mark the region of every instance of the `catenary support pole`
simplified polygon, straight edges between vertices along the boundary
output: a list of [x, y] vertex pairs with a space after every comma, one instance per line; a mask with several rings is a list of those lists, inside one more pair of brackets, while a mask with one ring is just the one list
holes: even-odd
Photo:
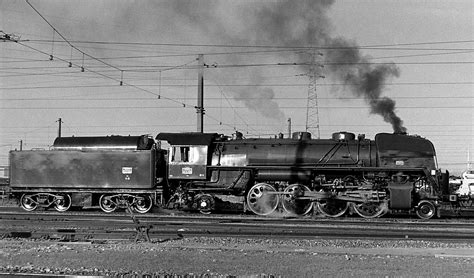
[[198, 57], [198, 94], [196, 110], [197, 114], [197, 131], [203, 133], [204, 129], [204, 76], [203, 78], [204, 72], [204, 59], [203, 54], [199, 54]]

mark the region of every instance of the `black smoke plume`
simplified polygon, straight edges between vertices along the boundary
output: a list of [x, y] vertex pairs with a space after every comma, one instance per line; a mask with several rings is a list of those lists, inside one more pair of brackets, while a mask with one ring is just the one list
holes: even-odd
[[[395, 132], [406, 132], [403, 122], [395, 113], [395, 101], [382, 95], [386, 81], [399, 75], [399, 68], [394, 64], [383, 64], [375, 65], [370, 62], [370, 58], [362, 55], [357, 44], [343, 38], [332, 36], [332, 25], [327, 13], [334, 2], [333, 0], [288, 0], [284, 1], [264, 1], [246, 2], [230, 7], [226, 6], [225, 1], [174, 1], [174, 10], [179, 16], [187, 18], [188, 22], [195, 25], [217, 42], [226, 44], [253, 45], [272, 45], [281, 47], [302, 48], [292, 54], [297, 58], [299, 63], [309, 65], [309, 55], [301, 51], [309, 46], [313, 46], [325, 53], [326, 66], [325, 74], [343, 82], [346, 88], [355, 95], [363, 98], [370, 107], [370, 112], [381, 115], [385, 121], [391, 124]], [[261, 112], [263, 116], [281, 118], [285, 116], [274, 99], [274, 94], [271, 88], [251, 87], [240, 89], [233, 90], [237, 93], [236, 99], [242, 101], [249, 108]], [[264, 80], [259, 77], [264, 75], [266, 68], [259, 68], [250, 70], [246, 69], [229, 76], [221, 76], [231, 83], [239, 76], [251, 76], [251, 82], [257, 84]], [[233, 63], [239, 63], [239, 58], [235, 55], [227, 61]], [[288, 52], [281, 52], [277, 55], [288, 57]], [[249, 96], [257, 97], [256, 101], [248, 100]], [[306, 66], [302, 69], [307, 72], [310, 66]]]
[[[395, 101], [387, 97], [381, 97], [386, 81], [394, 77], [398, 77], [400, 73], [399, 69], [394, 63], [375, 65], [370, 62], [370, 58], [362, 55], [357, 44], [343, 38], [331, 36], [331, 23], [327, 13], [334, 1], [285, 1], [270, 4], [260, 11], [256, 19], [255, 26], [263, 26], [258, 34], [258, 38], [265, 39], [264, 43], [269, 43], [279, 38], [278, 44], [292, 46], [308, 46], [313, 45], [325, 54], [326, 65], [325, 72], [338, 80], [342, 81], [349, 90], [355, 95], [363, 98], [370, 107], [370, 112], [382, 116], [384, 120], [392, 125], [394, 132], [406, 132], [403, 122], [395, 113]], [[307, 54], [300, 54], [300, 63], [309, 63]]]
[[377, 114], [382, 116], [384, 120], [392, 125], [394, 132], [399, 133], [404, 133], [408, 130], [403, 126], [403, 121], [395, 114], [395, 101], [387, 97], [382, 97], [382, 93], [386, 82], [390, 78], [399, 76], [399, 68], [393, 63], [374, 65], [370, 63], [369, 58], [361, 55], [359, 50], [355, 45], [351, 44], [341, 38], [329, 41], [329, 50], [326, 51], [329, 62], [327, 68], [332, 75], [343, 82], [356, 96], [363, 97], [370, 107], [372, 113]]

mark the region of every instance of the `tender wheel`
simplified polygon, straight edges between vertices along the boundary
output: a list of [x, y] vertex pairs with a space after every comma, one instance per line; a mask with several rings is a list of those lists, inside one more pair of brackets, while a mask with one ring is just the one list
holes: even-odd
[[99, 202], [100, 207], [104, 212], [109, 213], [110, 213], [116, 210], [118, 206], [118, 204], [113, 200], [111, 195], [105, 195], [105, 194], [100, 197]]
[[436, 213], [436, 206], [431, 202], [427, 200], [424, 200], [420, 201], [416, 210], [416, 213], [419, 218], [424, 219], [429, 219], [433, 217]]
[[313, 202], [309, 200], [301, 200], [295, 199], [299, 196], [302, 196], [306, 190], [308, 193], [310, 190], [309, 188], [303, 185], [298, 184], [294, 184], [287, 187], [284, 192], [288, 194], [283, 195], [282, 201], [282, 205], [286, 212], [293, 214], [300, 215], [304, 215], [310, 212], [313, 208]]
[[25, 210], [28, 211], [32, 211], [36, 209], [38, 205], [38, 201], [37, 203], [36, 198], [34, 195], [23, 194], [21, 197], [20, 202], [21, 207]]
[[339, 217], [345, 214], [347, 211], [349, 207], [349, 203], [345, 201], [333, 200], [328, 200], [324, 201], [320, 201], [317, 203], [317, 207], [320, 212], [325, 216], [334, 218]]
[[71, 203], [71, 198], [69, 194], [59, 194], [58, 197], [55, 198], [54, 203], [55, 209], [60, 212], [63, 212], [68, 210], [71, 206], [72, 202]]
[[279, 202], [279, 196], [275, 194], [266, 194], [269, 193], [276, 192], [275, 188], [268, 184], [264, 183], [260, 183], [253, 186], [248, 193], [247, 198], [247, 204], [249, 209], [254, 213], [258, 215], [268, 215], [275, 211], [278, 206]]
[[153, 201], [150, 195], [145, 195], [141, 196], [135, 197], [134, 201], [134, 205], [133, 207], [136, 212], [141, 213], [147, 213], [151, 209], [153, 205]]
[[364, 218], [375, 218], [383, 216], [384, 214], [388, 212], [388, 208], [386, 203], [384, 202], [366, 202], [364, 203], [357, 203], [352, 205], [354, 209], [357, 214]]

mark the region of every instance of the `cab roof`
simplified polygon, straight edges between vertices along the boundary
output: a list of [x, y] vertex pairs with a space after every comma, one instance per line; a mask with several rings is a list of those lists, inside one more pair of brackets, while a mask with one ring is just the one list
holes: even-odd
[[219, 134], [215, 133], [207, 133], [191, 132], [186, 133], [159, 133], [156, 138], [156, 140], [162, 140], [166, 141], [171, 145], [210, 145], [215, 139], [219, 138]]

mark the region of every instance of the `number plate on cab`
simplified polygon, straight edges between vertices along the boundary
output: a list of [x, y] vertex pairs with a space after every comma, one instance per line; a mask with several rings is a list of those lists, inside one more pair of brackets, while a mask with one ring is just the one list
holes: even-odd
[[182, 170], [182, 174], [187, 175], [192, 175], [193, 171], [194, 170], [190, 167], [183, 167]]

